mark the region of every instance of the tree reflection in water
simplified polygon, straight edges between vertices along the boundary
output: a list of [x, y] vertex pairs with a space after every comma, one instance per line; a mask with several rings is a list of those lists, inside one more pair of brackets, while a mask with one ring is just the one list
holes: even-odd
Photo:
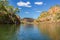
[[9, 25], [11, 24], [7, 25], [9, 24], [3, 24], [5, 25], [0, 25], [0, 40], [17, 40], [17, 35], [16, 37], [17, 34], [16, 33], [19, 27], [19, 25]]

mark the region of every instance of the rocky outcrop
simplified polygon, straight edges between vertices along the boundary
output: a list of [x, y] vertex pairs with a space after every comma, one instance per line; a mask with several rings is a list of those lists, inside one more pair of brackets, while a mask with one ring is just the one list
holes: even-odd
[[52, 7], [47, 11], [43, 11], [39, 17], [38, 18], [38, 22], [42, 22], [49, 21], [55, 21], [60, 20], [60, 6], [58, 5]]

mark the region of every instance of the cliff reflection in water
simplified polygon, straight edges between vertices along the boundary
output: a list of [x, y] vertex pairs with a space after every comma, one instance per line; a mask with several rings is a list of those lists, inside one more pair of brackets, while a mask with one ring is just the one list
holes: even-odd
[[60, 23], [41, 23], [39, 27], [40, 31], [41, 29], [42, 34], [47, 35], [50, 37], [50, 40], [60, 40]]
[[16, 33], [19, 27], [19, 25], [11, 25], [3, 24], [5, 25], [0, 25], [0, 40], [17, 40], [17, 35], [16, 37], [17, 34]]

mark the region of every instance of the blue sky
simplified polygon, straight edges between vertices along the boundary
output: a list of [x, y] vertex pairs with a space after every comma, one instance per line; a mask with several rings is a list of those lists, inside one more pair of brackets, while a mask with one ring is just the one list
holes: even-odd
[[35, 18], [33, 19], [39, 18], [37, 17], [41, 15], [39, 14], [43, 11], [47, 11], [51, 6], [57, 5], [56, 4], [60, 5], [60, 0], [9, 0], [10, 4], [14, 6], [14, 7], [18, 7], [20, 9], [20, 13], [17, 14], [22, 18], [28, 17], [29, 18]]

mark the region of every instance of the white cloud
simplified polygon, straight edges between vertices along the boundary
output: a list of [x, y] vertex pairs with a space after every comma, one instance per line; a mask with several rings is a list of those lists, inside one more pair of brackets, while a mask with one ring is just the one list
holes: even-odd
[[32, 7], [29, 5], [32, 3], [28, 2], [21, 2], [23, 1], [17, 3], [18, 6], [28, 7]]
[[38, 12], [42, 12], [40, 11], [35, 11]]
[[33, 4], [39, 5], [43, 5], [43, 2], [36, 2]]

